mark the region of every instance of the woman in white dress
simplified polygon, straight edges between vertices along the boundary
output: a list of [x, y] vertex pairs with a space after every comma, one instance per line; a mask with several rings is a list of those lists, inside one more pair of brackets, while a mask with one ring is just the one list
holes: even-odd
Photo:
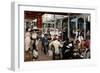
[[25, 51], [28, 51], [31, 45], [31, 40], [30, 36], [31, 38], [30, 29], [27, 29], [29, 30], [25, 32]]

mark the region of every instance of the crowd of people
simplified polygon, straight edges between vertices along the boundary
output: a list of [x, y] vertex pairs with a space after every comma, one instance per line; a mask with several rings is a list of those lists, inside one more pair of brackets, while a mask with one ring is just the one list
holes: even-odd
[[[71, 59], [86, 59], [90, 58], [90, 37], [89, 32], [87, 32], [86, 37], [85, 39], [82, 34], [78, 34], [78, 33], [74, 36], [77, 36], [73, 39], [71, 39], [67, 37], [64, 39], [59, 38], [58, 35], [54, 35], [52, 39], [52, 37], [50, 33], [49, 32], [47, 33], [43, 32], [40, 30], [33, 29], [29, 28], [26, 28], [25, 33], [25, 45], [23, 46], [25, 46], [24, 50], [26, 51], [24, 51], [26, 55], [24, 55], [25, 59], [26, 62], [27, 60], [27, 56], [28, 56], [27, 54], [28, 52], [31, 60], [35, 59], [33, 60], [38, 60], [39, 52], [37, 51], [41, 50], [41, 53], [42, 51], [45, 55], [53, 57], [52, 58], [52, 60], [56, 60]], [[65, 36], [63, 37], [67, 36], [67, 34], [62, 36]]]

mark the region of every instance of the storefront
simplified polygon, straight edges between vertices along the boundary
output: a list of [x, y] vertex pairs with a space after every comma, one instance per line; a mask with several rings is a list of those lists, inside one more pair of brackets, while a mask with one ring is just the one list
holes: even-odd
[[76, 38], [78, 34], [77, 34], [78, 32], [81, 33], [81, 34], [85, 39], [86, 37], [87, 32], [90, 32], [90, 14], [74, 13], [61, 13], [45, 12], [37, 12], [25, 11], [25, 18], [24, 16], [25, 20], [25, 29], [28, 28], [36, 28], [41, 29], [43, 33], [48, 33], [48, 29], [52, 34], [53, 35], [59, 35], [61, 36], [61, 40], [65, 40], [67, 38], [74, 39]]

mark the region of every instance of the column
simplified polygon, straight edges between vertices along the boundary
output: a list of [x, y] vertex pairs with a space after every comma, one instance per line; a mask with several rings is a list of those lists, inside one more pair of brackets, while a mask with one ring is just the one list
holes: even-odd
[[86, 39], [86, 18], [84, 14], [83, 18], [84, 16], [84, 39]]
[[56, 32], [56, 17], [54, 13], [54, 24], [55, 34]]
[[67, 26], [68, 30], [67, 29], [68, 33], [68, 35], [67, 33], [69, 40], [70, 38], [70, 34], [69, 36], [70, 32], [70, 26], [69, 28], [70, 24], [70, 20], [69, 22], [70, 18], [70, 14], [68, 17], [68, 28]]
[[[80, 17], [76, 16], [76, 28], [75, 33], [77, 31], [78, 27], [78, 18]], [[77, 38], [77, 35], [74, 37]]]
[[42, 15], [39, 15], [37, 18], [37, 26], [38, 28], [42, 28]]

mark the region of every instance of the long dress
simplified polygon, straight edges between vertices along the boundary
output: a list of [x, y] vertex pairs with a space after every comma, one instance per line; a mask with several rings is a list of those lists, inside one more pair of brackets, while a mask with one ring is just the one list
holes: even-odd
[[30, 32], [26, 32], [25, 35], [25, 51], [28, 51], [29, 50], [31, 41], [30, 36], [31, 36]]

